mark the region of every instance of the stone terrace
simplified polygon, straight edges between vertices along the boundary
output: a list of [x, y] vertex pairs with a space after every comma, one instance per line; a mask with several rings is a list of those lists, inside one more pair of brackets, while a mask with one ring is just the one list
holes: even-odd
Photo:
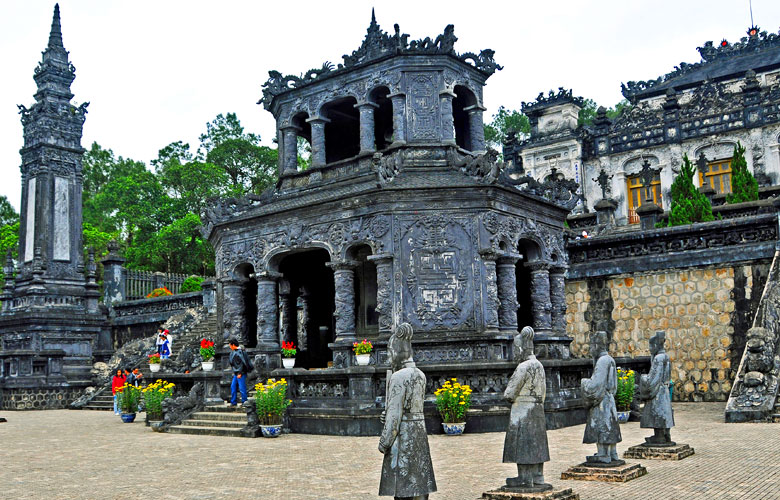
[[[153, 433], [141, 423], [122, 424], [119, 418], [105, 412], [51, 411], [1, 412], [10, 421], [0, 424], [0, 442], [3, 446], [0, 474], [0, 497], [19, 499], [229, 499], [376, 499], [381, 464], [376, 437], [341, 437], [292, 434], [276, 439], [248, 439]], [[548, 482], [574, 488], [584, 499], [640, 499], [644, 500], [693, 499], [780, 499], [780, 428], [775, 424], [723, 424], [723, 403], [676, 403], [675, 407], [678, 426], [673, 433], [674, 440], [692, 445], [697, 454], [680, 462], [643, 461], [649, 472], [646, 476], [622, 485], [559, 480], [561, 471], [581, 460], [592, 448], [581, 444], [583, 425], [548, 432], [553, 460], [546, 467]], [[515, 466], [500, 464], [504, 433], [429, 436], [439, 490], [430, 500], [475, 500], [486, 490], [500, 485]], [[624, 441], [618, 451], [641, 442], [646, 433], [635, 421], [623, 426]]]

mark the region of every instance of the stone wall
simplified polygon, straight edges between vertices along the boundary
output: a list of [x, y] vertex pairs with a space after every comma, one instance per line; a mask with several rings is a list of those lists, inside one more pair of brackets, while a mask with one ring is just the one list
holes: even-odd
[[83, 387], [75, 387], [65, 388], [60, 387], [51, 389], [39, 388], [4, 389], [0, 398], [0, 410], [32, 410], [55, 409], [66, 409], [70, 403], [79, 397], [83, 391]]
[[631, 357], [649, 355], [648, 340], [656, 330], [665, 330], [667, 335], [666, 348], [672, 362], [672, 378], [675, 383], [674, 396], [675, 401], [725, 401], [728, 397], [735, 371], [744, 348], [745, 334], [751, 323], [766, 280], [770, 261], [764, 260], [745, 265], [720, 265], [697, 268], [658, 270], [569, 280], [566, 285], [567, 313], [567, 331], [574, 339], [571, 345], [572, 355], [588, 356], [588, 333], [597, 329], [606, 329], [611, 341], [610, 354]]

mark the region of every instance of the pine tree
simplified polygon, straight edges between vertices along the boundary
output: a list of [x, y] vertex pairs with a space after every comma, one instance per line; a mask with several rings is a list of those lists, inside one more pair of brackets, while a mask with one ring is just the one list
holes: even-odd
[[745, 148], [738, 142], [734, 149], [733, 158], [731, 164], [731, 192], [727, 197], [727, 203], [731, 204], [750, 201], [755, 201], [759, 199], [757, 181], [747, 168], [747, 164], [744, 156]]
[[693, 183], [695, 168], [685, 153], [681, 170], [675, 179], [671, 187], [671, 207], [669, 217], [669, 226], [674, 226], [714, 220], [709, 199], [700, 192]]

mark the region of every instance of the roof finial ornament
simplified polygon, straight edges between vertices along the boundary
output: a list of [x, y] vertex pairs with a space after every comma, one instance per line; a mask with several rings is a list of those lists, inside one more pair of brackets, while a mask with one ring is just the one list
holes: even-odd
[[61, 23], [60, 16], [59, 3], [55, 4], [53, 17], [48, 45], [49, 48], [64, 48], [62, 38]]

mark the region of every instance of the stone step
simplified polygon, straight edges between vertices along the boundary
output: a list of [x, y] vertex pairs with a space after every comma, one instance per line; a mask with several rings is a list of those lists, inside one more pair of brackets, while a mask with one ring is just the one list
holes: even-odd
[[246, 421], [246, 416], [245, 412], [238, 413], [228, 412], [214, 412], [201, 411], [193, 413], [190, 418], [194, 419], [205, 420], [221, 421], [244, 422]]
[[227, 405], [221, 405], [217, 406], [205, 406], [203, 412], [234, 413], [241, 414], [245, 414], [245, 411], [241, 405], [238, 405], [234, 407]]
[[181, 434], [204, 435], [218, 436], [237, 437], [242, 437], [240, 430], [241, 429], [229, 427], [198, 427], [183, 425], [177, 425], [168, 427], [168, 432]]
[[101, 405], [97, 405], [89, 404], [84, 406], [82, 409], [87, 410], [110, 411], [113, 411], [113, 404], [105, 406]]
[[246, 419], [243, 421], [235, 421], [213, 420], [191, 419], [187, 419], [180, 424], [182, 425], [200, 427], [234, 428], [243, 428], [246, 424]]

